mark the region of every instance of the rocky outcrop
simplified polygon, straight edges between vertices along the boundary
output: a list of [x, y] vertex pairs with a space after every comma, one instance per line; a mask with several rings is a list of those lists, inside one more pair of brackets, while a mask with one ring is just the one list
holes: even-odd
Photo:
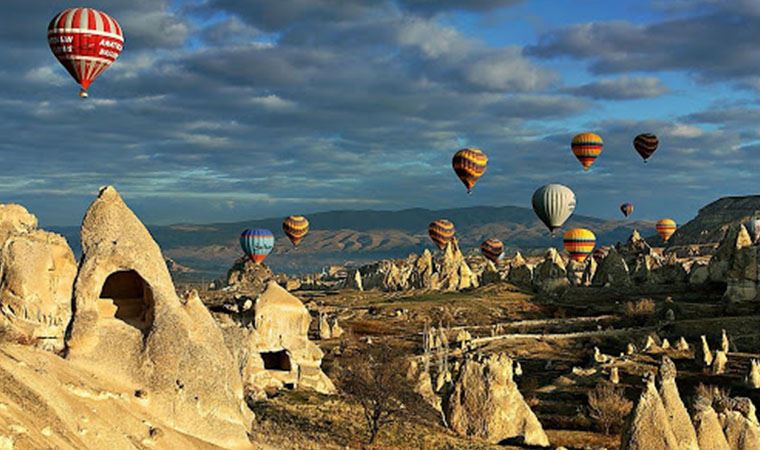
[[533, 283], [535, 288], [541, 292], [553, 292], [568, 286], [569, 284], [565, 264], [556, 249], [550, 248], [546, 253], [543, 261], [536, 266], [533, 275]]
[[701, 285], [705, 283], [709, 280], [709, 271], [708, 266], [706, 263], [699, 261], [695, 261], [691, 266], [689, 272], [688, 283], [692, 285]]
[[652, 270], [651, 282], [657, 284], [682, 284], [687, 282], [688, 278], [688, 272], [684, 264], [676, 259], [675, 254], [671, 254], [665, 261], [664, 263]]
[[228, 271], [225, 284], [227, 290], [233, 292], [255, 297], [263, 291], [268, 282], [275, 279], [275, 275], [265, 263], [257, 263], [246, 257], [238, 258]]
[[518, 252], [510, 262], [509, 269], [509, 273], [507, 279], [509, 282], [517, 286], [526, 287], [532, 285], [533, 274], [533, 270], [531, 266], [530, 267], [522, 255]]
[[[305, 388], [328, 394], [336, 392], [334, 385], [321, 370], [322, 352], [319, 347], [308, 339], [308, 332], [311, 320], [311, 316], [301, 301], [271, 280], [266, 286], [263, 292], [234, 314], [216, 313], [225, 337], [225, 343], [237, 360], [246, 391], [257, 397], [263, 397], [269, 391], [285, 388]], [[324, 315], [325, 337], [330, 338], [335, 337], [337, 324]]]
[[760, 360], [752, 359], [749, 366], [748, 372], [745, 378], [745, 382], [750, 388], [755, 389], [760, 389]]
[[721, 260], [715, 264], [722, 268], [724, 263], [727, 267], [724, 273], [727, 286], [724, 297], [733, 309], [740, 308], [747, 305], [751, 306], [758, 299], [758, 284], [760, 280], [758, 269], [760, 247], [751, 245], [751, 240], [744, 226], [740, 225], [733, 246], [726, 246], [732, 251], [725, 261]]
[[360, 267], [358, 271], [361, 282], [353, 283], [361, 286], [365, 289], [377, 289], [385, 291], [402, 291], [412, 289], [425, 289], [447, 291], [456, 291], [480, 286], [478, 276], [471, 270], [459, 248], [457, 240], [453, 239], [447, 245], [440, 258], [434, 259], [429, 251], [425, 250], [419, 257], [412, 255], [405, 260], [384, 260]]
[[113, 187], [105, 187], [87, 211], [81, 229], [82, 259], [74, 287], [74, 313], [66, 343], [66, 358], [106, 377], [116, 379], [140, 392], [151, 411], [166, 417], [171, 417], [176, 429], [222, 447], [233, 448], [249, 446], [247, 434], [252, 417], [244, 402], [239, 373], [232, 356], [226, 349], [221, 331], [197, 295], [178, 298], [161, 251], [144, 226], [128, 207]]
[[27, 233], [37, 228], [37, 218], [21, 205], [13, 204], [0, 204], [0, 248], [11, 235]]
[[680, 450], [700, 450], [698, 443], [697, 436], [689, 415], [680, 396], [675, 380], [677, 375], [676, 367], [673, 361], [667, 356], [663, 356], [661, 364], [658, 372], [659, 394], [666, 412], [672, 430], [678, 443]]
[[628, 419], [622, 434], [620, 450], [680, 450], [678, 440], [672, 429], [668, 414], [652, 379], [649, 378], [634, 409]]
[[598, 286], [604, 286], [618, 288], [629, 287], [631, 283], [627, 264], [619, 253], [613, 247], [599, 265], [593, 279], [593, 285]]
[[525, 444], [545, 447], [549, 445], [548, 438], [538, 420], [521, 395], [513, 378], [513, 360], [502, 353], [489, 356], [478, 355], [465, 361], [456, 377], [450, 396], [446, 399], [444, 409], [450, 427], [457, 433], [463, 436], [477, 437], [492, 443], [498, 443], [507, 439], [523, 437]]
[[745, 227], [740, 224], [729, 226], [716, 252], [711, 258], [708, 265], [709, 276], [709, 280], [713, 282], [720, 283], [725, 282], [729, 271], [736, 256], [739, 251], [752, 245], [752, 241]]
[[698, 445], [700, 450], [731, 450], [724, 433], [720, 421], [716, 412], [713, 408], [711, 399], [699, 396], [695, 400], [693, 406], [694, 412], [692, 418], [693, 424], [696, 432]]
[[760, 428], [753, 403], [749, 398], [732, 398], [723, 404], [725, 408], [719, 412], [719, 417], [721, 421], [727, 442], [732, 450], [753, 450], [760, 449]]
[[0, 249], [0, 326], [3, 332], [3, 339], [34, 344], [42, 348], [58, 352], [64, 349], [64, 335], [72, 314], [71, 305], [72, 291], [77, 268], [73, 253], [65, 239], [59, 235], [41, 230], [30, 230], [25, 227], [37, 222], [22, 214], [15, 223], [7, 224], [5, 216], [0, 221], [0, 228], [10, 231]]
[[[633, 267], [638, 260], [645, 256], [649, 256], [653, 259], [656, 258], [651, 247], [641, 235], [638, 231], [634, 229], [628, 240], [624, 245], [619, 244], [615, 247], [617, 251], [625, 261], [628, 267]], [[652, 262], [656, 263], [659, 262], [655, 260]]]

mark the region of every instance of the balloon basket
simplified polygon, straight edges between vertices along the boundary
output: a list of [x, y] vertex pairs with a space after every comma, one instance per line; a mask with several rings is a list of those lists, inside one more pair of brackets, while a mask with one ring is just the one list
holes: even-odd
[[81, 89], [78, 94], [80, 98], [84, 99], [88, 98], [89, 94], [88, 93], [85, 89]]

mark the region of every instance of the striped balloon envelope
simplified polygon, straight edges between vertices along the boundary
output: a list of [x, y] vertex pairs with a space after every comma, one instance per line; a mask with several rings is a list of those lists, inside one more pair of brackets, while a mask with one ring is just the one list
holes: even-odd
[[656, 230], [659, 235], [663, 240], [667, 242], [677, 229], [677, 225], [675, 221], [671, 219], [666, 218], [658, 221], [656, 225]]
[[91, 8], [70, 8], [62, 11], [53, 18], [48, 27], [48, 43], [53, 53], [58, 60], [81, 87], [80, 96], [85, 98], [90, 84], [117, 59], [123, 49], [124, 39], [121, 27], [114, 19], [105, 13]]
[[480, 248], [481, 252], [483, 256], [491, 261], [496, 264], [500, 260], [503, 253], [504, 248], [503, 244], [500, 240], [496, 239], [488, 239], [481, 243]]
[[467, 188], [469, 194], [472, 189], [478, 180], [484, 173], [486, 169], [488, 159], [484, 152], [477, 148], [465, 148], [456, 152], [452, 160], [452, 166], [456, 174]]
[[428, 231], [431, 240], [437, 245], [439, 249], [443, 249], [453, 238], [455, 234], [455, 228], [452, 222], [444, 219], [439, 219], [429, 224]]
[[659, 144], [659, 141], [656, 135], [649, 133], [644, 133], [636, 136], [633, 143], [635, 149], [644, 160], [645, 164], [647, 161], [657, 149]]
[[291, 215], [284, 219], [282, 226], [284, 232], [294, 246], [298, 246], [303, 238], [309, 233], [309, 221], [303, 216]]
[[576, 228], [567, 231], [564, 235], [564, 248], [570, 255], [571, 259], [577, 262], [584, 262], [593, 251], [596, 243], [596, 238], [593, 232], [587, 229], [580, 228]]
[[240, 244], [242, 249], [251, 260], [257, 263], [262, 262], [271, 252], [274, 246], [274, 241], [275, 241], [273, 233], [267, 229], [254, 228], [244, 230], [240, 236]]
[[571, 145], [572, 152], [580, 162], [586, 172], [601, 153], [603, 149], [603, 141], [601, 137], [594, 133], [587, 132], [585, 133], [577, 134], [573, 139]]
[[631, 215], [634, 210], [634, 206], [632, 203], [628, 202], [627, 203], [623, 203], [620, 207], [620, 209], [624, 216], [627, 217]]

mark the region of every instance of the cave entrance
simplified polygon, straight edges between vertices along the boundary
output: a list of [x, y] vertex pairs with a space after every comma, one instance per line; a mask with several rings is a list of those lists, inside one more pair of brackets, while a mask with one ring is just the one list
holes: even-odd
[[264, 363], [264, 368], [267, 370], [291, 372], [291, 364], [290, 357], [284, 349], [280, 351], [272, 352], [264, 352], [260, 353], [262, 359]]
[[152, 290], [145, 280], [134, 270], [113, 272], [105, 281], [100, 296], [99, 309], [102, 317], [118, 319], [134, 327], [144, 331], [152, 324], [154, 311], [154, 299]]

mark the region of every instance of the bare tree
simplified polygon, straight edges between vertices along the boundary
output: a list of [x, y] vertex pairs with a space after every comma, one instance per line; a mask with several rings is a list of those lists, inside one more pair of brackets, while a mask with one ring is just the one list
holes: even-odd
[[395, 359], [389, 346], [379, 345], [361, 355], [357, 355], [343, 370], [340, 377], [341, 387], [344, 393], [356, 400], [362, 406], [364, 419], [368, 434], [368, 444], [374, 443], [380, 430], [385, 426], [393, 422], [415, 405], [421, 403], [416, 397], [410, 384], [405, 376], [404, 365], [399, 357]]
[[611, 430], [620, 428], [633, 407], [633, 403], [625, 397], [622, 390], [609, 383], [598, 383], [594, 390], [588, 392], [588, 405], [589, 417], [594, 420], [605, 434], [609, 435]]

